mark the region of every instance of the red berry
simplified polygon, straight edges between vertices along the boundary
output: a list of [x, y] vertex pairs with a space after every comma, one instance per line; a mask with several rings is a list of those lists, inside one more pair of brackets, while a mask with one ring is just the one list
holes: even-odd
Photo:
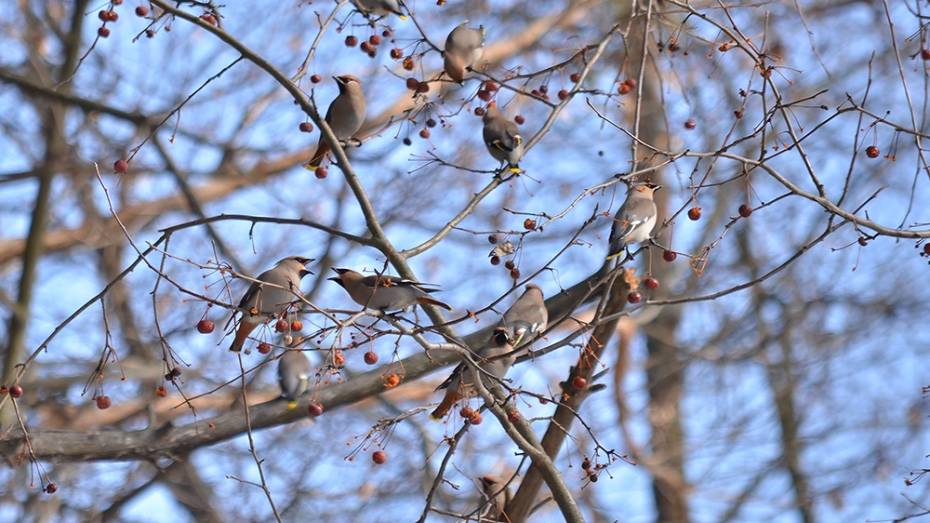
[[561, 89], [558, 93], [558, 97], [560, 100], [564, 100], [568, 98], [569, 93], [566, 89]]
[[475, 412], [474, 415], [469, 418], [468, 419], [469, 424], [474, 425], [479, 425], [482, 423], [483, 419], [480, 413]]
[[213, 26], [217, 26], [217, 19], [213, 14], [209, 13], [204, 14], [199, 17], [205, 22]]
[[390, 55], [392, 59], [401, 59], [403, 55], [403, 51], [399, 48], [394, 48], [390, 50]]
[[629, 93], [631, 89], [631, 87], [626, 83], [622, 83], [618, 88], [618, 93], [621, 95], [625, 95]]
[[147, 7], [145, 6], [137, 6], [135, 9], [135, 14], [140, 17], [144, 17], [148, 15], [149, 11]]
[[9, 388], [9, 394], [14, 398], [18, 398], [22, 396], [24, 391], [23, 392], [23, 388], [19, 385], [14, 385]]
[[490, 257], [490, 263], [495, 266], [500, 264], [500, 257], [495, 255]]
[[301, 132], [308, 133], [312, 132], [314, 128], [311, 122], [301, 122], [299, 125], [299, 129]]
[[291, 321], [290, 327], [292, 331], [298, 331], [298, 332], [302, 330], [303, 326], [302, 322], [296, 319]]
[[631, 78], [624, 80], [624, 84], [628, 85], [631, 89], [636, 88], [637, 84], [637, 80], [632, 78]]
[[270, 344], [266, 342], [262, 342], [258, 345], [257, 349], [259, 353], [263, 354], [267, 354], [272, 351], [271, 350], [272, 348]]
[[634, 303], [639, 303], [642, 299], [642, 294], [637, 291], [633, 291], [628, 294], [627, 298], [629, 303], [636, 304]]
[[155, 391], [155, 395], [163, 398], [167, 396], [167, 392], [166, 388], [162, 385], [160, 385], [156, 387]]
[[369, 365], [373, 365], [377, 363], [378, 359], [378, 354], [372, 351], [369, 351], [364, 354], [364, 359], [365, 363]]
[[928, 255], [930, 255], [930, 242], [927, 243], [923, 245], [923, 252]]
[[310, 81], [313, 83], [318, 83], [322, 81], [322, 79], [320, 75], [318, 74], [313, 74], [312, 76], [311, 74]]
[[677, 253], [673, 251], [669, 250], [665, 250], [663, 253], [663, 257], [664, 261], [669, 262], [673, 262], [677, 257]]
[[479, 90], [477, 93], [477, 97], [483, 101], [488, 102], [491, 98], [491, 94], [489, 91], [485, 90]]
[[688, 212], [687, 214], [689, 219], [693, 221], [698, 221], [701, 217], [701, 208], [699, 207], [692, 207]]
[[324, 409], [323, 405], [318, 402], [311, 402], [308, 406], [308, 412], [311, 417], [318, 417], [323, 413]]
[[425, 93], [429, 91], [430, 90], [430, 86], [428, 82], [419, 82], [418, 86], [417, 87], [417, 93]]
[[147, 29], [145, 32], [147, 38], [153, 38], [155, 35], [155, 31], [152, 29]]
[[122, 159], [115, 161], [113, 166], [114, 172], [120, 174], [124, 174], [128, 173], [129, 164], [126, 160]]
[[108, 12], [107, 10], [107, 21], [115, 22], [118, 20], [119, 16], [117, 12], [113, 10], [109, 10]]
[[354, 47], [358, 42], [358, 38], [352, 35], [350, 35], [345, 38], [345, 45], [349, 47]]
[[381, 41], [381, 37], [376, 34], [374, 34], [369, 37], [368, 41], [371, 45], [376, 46], [380, 45]]
[[372, 458], [373, 462], [379, 465], [384, 464], [387, 460], [387, 454], [383, 451], [379, 450], [372, 453]]
[[505, 263], [505, 268], [509, 270], [514, 268], [515, 266], [514, 262], [511, 260], [507, 260]]
[[519, 420], [521, 416], [518, 410], [515, 409], [511, 409], [507, 411], [507, 415], [508, 419], [511, 423], [515, 423]]
[[109, 396], [104, 395], [100, 396], [96, 396], [95, 400], [97, 408], [101, 410], [105, 410], [109, 408], [112, 404], [112, 402]]
[[372, 52], [375, 48], [367, 41], [363, 41], [359, 49], [363, 52], [368, 53]]
[[520, 278], [520, 272], [518, 268], [514, 268], [510, 270], [510, 275], [512, 279], [516, 280]]
[[328, 173], [328, 169], [325, 167], [318, 167], [314, 172], [315, 177], [319, 179], [324, 179], [327, 177]]
[[415, 65], [414, 62], [413, 58], [408, 56], [404, 60], [402, 64], [404, 69], [407, 70], [413, 70]]
[[693, 118], [690, 118], [684, 122], [684, 127], [689, 130], [692, 130], [696, 128], [696, 122]]
[[572, 387], [578, 390], [584, 390], [587, 386], [587, 381], [584, 377], [580, 376], [575, 376], [572, 380]]
[[519, 125], [521, 125], [525, 123], [525, 118], [521, 115], [516, 115], [514, 118], [515, 123]]
[[740, 216], [744, 218], [748, 218], [752, 213], [753, 212], [752, 208], [748, 205], [747, 204], [743, 204], [739, 206], [738, 211]]
[[108, 13], [106, 10], [102, 10], [98, 12], [98, 19], [105, 22], [108, 21]]
[[102, 38], [106, 38], [110, 35], [110, 31], [109, 28], [105, 27], [100, 27], [97, 32], [100, 37]]
[[495, 234], [491, 234], [488, 236], [488, 240], [490, 244], [497, 244], [499, 240], [497, 236]]
[[880, 151], [878, 147], [874, 145], [872, 145], [867, 147], [865, 151], [868, 158], [876, 158], [880, 155]]
[[479, 106], [474, 109], [474, 114], [477, 116], [482, 116], [485, 114], [485, 110], [484, 108]]
[[484, 84], [484, 90], [491, 92], [498, 91], [499, 87], [495, 82], [491, 81], [485, 81]]
[[474, 409], [471, 408], [466, 406], [461, 409], [459, 413], [462, 418], [469, 418], [473, 417], [476, 413]]
[[658, 280], [652, 277], [647, 277], [644, 281], [644, 285], [648, 288], [653, 290], [658, 288], [660, 285]]
[[208, 334], [213, 332], [215, 327], [214, 322], [207, 319], [203, 319], [198, 322], [196, 327], [199, 333], [204, 334]]
[[430, 133], [429, 129], [425, 128], [424, 128], [419, 131], [419, 136], [424, 139], [428, 139], [430, 137]]
[[43, 489], [46, 494], [54, 494], [58, 489], [57, 484], [53, 483], [55, 482], [51, 482], [46, 485], [44, 489]]
[[925, 49], [921, 49], [921, 58], [924, 60], [930, 60], [930, 49], [923, 48]]
[[386, 29], [382, 32], [382, 36], [385, 38], [392, 38], [394, 34], [392, 30], [389, 28], [387, 29]]
[[524, 220], [523, 226], [524, 228], [531, 231], [536, 229], [537, 225], [535, 220], [528, 218]]
[[410, 77], [406, 79], [406, 86], [409, 90], [413, 90], [413, 91], [417, 90], [418, 86], [419, 86], [419, 82], [416, 78]]
[[581, 74], [577, 72], [570, 74], [570, 81], [574, 83], [578, 83], [581, 79]]

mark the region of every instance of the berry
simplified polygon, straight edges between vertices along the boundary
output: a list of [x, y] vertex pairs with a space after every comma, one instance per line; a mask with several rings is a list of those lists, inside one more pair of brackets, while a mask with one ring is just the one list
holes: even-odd
[[863, 247], [866, 247], [868, 243], [868, 242], [867, 238], [863, 237], [859, 237], [857, 240], [858, 244]]
[[584, 377], [580, 376], [575, 376], [572, 380], [572, 385], [575, 389], [580, 390], [584, 390], [587, 386], [587, 381]]
[[306, 133], [310, 133], [312, 132], [314, 128], [312, 123], [310, 122], [301, 122], [299, 125], [299, 130], [302, 132]]
[[135, 14], [140, 17], [144, 17], [148, 15], [149, 11], [147, 7], [145, 6], [137, 6], [135, 9]]
[[437, 124], [436, 119], [435, 121], [432, 117], [425, 122], [426, 127], [432, 128], [436, 126]]
[[213, 26], [217, 26], [217, 19], [213, 14], [209, 13], [204, 14], [199, 17], [205, 22]]
[[96, 396], [95, 400], [97, 408], [101, 410], [105, 410], [109, 408], [112, 404], [112, 402], [109, 396], [104, 395], [100, 396]]
[[628, 84], [624, 82], [618, 87], [618, 93], [621, 95], [625, 95], [629, 93], [631, 89], [631, 88]]
[[430, 132], [428, 128], [424, 128], [419, 131], [419, 136], [424, 139], [426, 139], [430, 138]]
[[412, 145], [412, 141], [409, 137], [405, 137], [403, 140], [403, 144], [407, 146], [411, 146]]
[[382, 32], [382, 36], [385, 38], [392, 38], [394, 34], [392, 30], [389, 28], [387, 29], [386, 29]]
[[43, 491], [47, 494], [54, 494], [58, 489], [57, 484], [53, 483], [55, 482], [50, 482], [44, 487]]
[[590, 460], [586, 457], [585, 457], [581, 465], [582, 470], [588, 470], [591, 468], [591, 464]]
[[291, 321], [290, 327], [292, 331], [296, 331], [298, 332], [302, 330], [303, 326], [302, 322], [296, 319]]
[[743, 204], [739, 206], [738, 211], [740, 216], [744, 218], [748, 218], [752, 213], [753, 212], [752, 208], [748, 205], [747, 204]]
[[383, 378], [384, 384], [386, 388], [392, 388], [397, 386], [400, 382], [400, 377], [395, 373], [393, 373], [388, 375]]
[[669, 263], [674, 261], [677, 257], [677, 253], [673, 251], [669, 250], [665, 250], [663, 253], [663, 257], [664, 261], [669, 262]]
[[876, 158], [880, 155], [880, 151], [878, 147], [874, 145], [870, 145], [872, 146], [868, 146], [865, 150], [867, 157], [872, 158]]
[[507, 411], [507, 415], [508, 419], [511, 423], [515, 423], [519, 420], [521, 416], [518, 410], [515, 409], [511, 409]]
[[485, 81], [484, 84], [484, 90], [491, 92], [498, 91], [499, 87], [495, 82], [491, 81]]
[[110, 32], [109, 28], [105, 27], [100, 27], [97, 32], [99, 37], [103, 38], [107, 38], [110, 34]]
[[648, 288], [653, 290], [658, 288], [660, 285], [658, 280], [652, 277], [647, 277], [644, 281], [644, 285]]
[[514, 118], [515, 123], [519, 125], [521, 125], [525, 123], [525, 118], [521, 115], [516, 115]]
[[289, 327], [289, 323], [282, 319], [278, 319], [275, 323], [274, 327], [277, 332], [282, 333], [280, 332], [285, 332], [288, 328]]
[[333, 362], [335, 366], [340, 367], [345, 364], [345, 356], [341, 350], [335, 350], [333, 356]]
[[512, 279], [516, 280], [520, 278], [520, 272], [518, 268], [514, 268], [510, 270], [510, 275]]
[[102, 10], [98, 12], [98, 19], [105, 22], [108, 21], [108, 13], [106, 10]]
[[495, 255], [490, 257], [490, 263], [495, 266], [496, 266], [500, 264], [500, 257]]
[[687, 214], [689, 219], [693, 221], [698, 221], [701, 217], [701, 208], [699, 207], [692, 207], [688, 212]]
[[308, 414], [312, 417], [318, 417], [323, 413], [324, 409], [323, 405], [318, 402], [311, 402], [308, 406]]
[[399, 48], [395, 48], [391, 49], [390, 54], [391, 58], [397, 60], [397, 59], [401, 59], [403, 56], [403, 51]]
[[124, 174], [128, 173], [129, 164], [126, 160], [122, 159], [115, 161], [113, 167], [114, 172], [120, 174]]
[[271, 352], [271, 348], [272, 348], [270, 344], [266, 342], [262, 342], [258, 345], [257, 349], [260, 354], [267, 354]]
[[509, 270], [514, 268], [515, 266], [514, 262], [511, 260], [509, 260], [505, 262], [505, 268]]
[[372, 458], [373, 462], [379, 465], [386, 463], [387, 459], [387, 454], [383, 451], [379, 450], [372, 453]]
[[117, 12], [113, 10], [109, 10], [108, 12], [107, 10], [107, 21], [114, 22], [118, 20], [119, 16]]
[[474, 409], [471, 408], [466, 406], [461, 409], [459, 413], [462, 418], [469, 418], [473, 417], [476, 413]]
[[167, 392], [166, 388], [162, 385], [159, 385], [155, 390], [155, 395], [163, 398], [167, 396]]
[[429, 91], [430, 87], [428, 82], [419, 82], [419, 84], [417, 88], [417, 93], [425, 93]]
[[531, 231], [536, 229], [537, 225], [535, 220], [528, 218], [524, 220], [523, 226], [524, 228]]
[[322, 80], [321, 76], [318, 74], [313, 74], [312, 76], [311, 74], [310, 81], [313, 83], [320, 83]]
[[569, 93], [566, 89], [562, 89], [558, 92], [558, 96], [559, 100], [564, 100], [568, 98]]
[[350, 35], [345, 38], [345, 45], [348, 47], [353, 47], [357, 45], [358, 41], [357, 37], [353, 36], [354, 35]]
[[578, 83], [581, 79], [581, 74], [577, 72], [570, 74], [570, 81], [574, 83]]
[[930, 255], [930, 242], [927, 243], [923, 245], [923, 252], [928, 255]]
[[155, 31], [152, 29], [147, 29], [145, 32], [147, 38], [153, 38], [155, 35]]
[[633, 291], [628, 294], [627, 298], [628, 302], [632, 304], [639, 303], [642, 299], [642, 294], [637, 291]]
[[368, 41], [372, 46], [376, 46], [380, 45], [381, 41], [381, 37], [378, 34], [374, 34], [369, 37]]
[[372, 351], [369, 351], [364, 354], [364, 360], [366, 364], [371, 365], [375, 365], [378, 360], [378, 354]]
[[497, 244], [499, 240], [497, 236], [495, 234], [491, 234], [488, 236], [488, 240], [490, 244]]
[[404, 69], [407, 70], [413, 70], [415, 65], [413, 59], [414, 58], [407, 56], [404, 60], [402, 64]]
[[469, 418], [468, 419], [469, 424], [474, 425], [479, 425], [482, 423], [483, 419], [480, 413], [475, 412], [474, 415]]
[[479, 90], [477, 93], [477, 97], [483, 101], [488, 102], [491, 98], [491, 94], [489, 91], [485, 90]]
[[9, 394], [14, 398], [18, 398], [22, 396], [24, 391], [23, 392], [23, 388], [19, 385], [14, 385], [9, 388]]
[[406, 79], [406, 85], [407, 89], [411, 90], [416, 91], [419, 85], [419, 81], [416, 78], [410, 77]]
[[921, 58], [924, 60], [930, 60], [930, 49], [923, 48], [925, 49], [921, 49]]
[[588, 478], [592, 483], [596, 483], [598, 480], [598, 476], [595, 474], [591, 474]]
[[627, 85], [632, 89], [636, 88], [637, 84], [637, 80], [632, 78], [631, 78], [624, 80], [624, 82], [623, 83]]
[[696, 121], [692, 118], [687, 119], [684, 124], [685, 129], [692, 130], [696, 128]]
[[360, 47], [361, 52], [370, 53], [374, 50], [374, 47], [367, 41], [363, 41]]
[[319, 179], [324, 179], [327, 177], [328, 173], [328, 169], [325, 167], [318, 167], [314, 172], [315, 177]]
[[203, 319], [198, 322], [196, 327], [199, 333], [204, 334], [208, 334], [213, 332], [215, 327], [214, 322], [207, 319]]
[[474, 114], [477, 116], [482, 116], [485, 114], [485, 110], [484, 108], [479, 106], [474, 109]]

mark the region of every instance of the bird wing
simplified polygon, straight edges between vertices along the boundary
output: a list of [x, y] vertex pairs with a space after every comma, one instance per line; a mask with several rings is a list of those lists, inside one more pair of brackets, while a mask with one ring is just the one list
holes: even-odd
[[483, 137], [487, 145], [506, 152], [511, 152], [522, 143], [522, 137], [514, 123], [507, 121], [495, 120], [483, 128]]
[[465, 367], [465, 362], [458, 364], [450, 374], [434, 391], [442, 390], [448, 388], [451, 384], [463, 371]]
[[373, 288], [409, 287], [414, 287], [427, 293], [437, 292], [439, 290], [436, 284], [417, 282], [397, 276], [386, 274], [376, 275], [365, 276], [361, 281], [362, 285], [369, 288]]
[[638, 226], [645, 223], [650, 219], [655, 216], [656, 211], [654, 202], [646, 198], [629, 198], [617, 213], [615, 217], [610, 240], [614, 241], [625, 237], [633, 231]]

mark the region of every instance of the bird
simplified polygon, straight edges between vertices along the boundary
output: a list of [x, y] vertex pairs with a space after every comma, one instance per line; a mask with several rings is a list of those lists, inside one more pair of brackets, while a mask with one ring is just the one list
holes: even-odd
[[434, 285], [416, 282], [392, 275], [380, 274], [365, 276], [354, 270], [343, 268], [332, 268], [338, 275], [328, 279], [341, 285], [355, 302], [364, 307], [385, 312], [390, 311], [403, 310], [413, 305], [435, 305], [451, 311], [453, 307], [431, 297], [428, 295], [439, 290]]
[[[482, 375], [484, 380], [488, 373], [498, 379], [503, 379], [517, 357], [514, 349], [531, 342], [545, 330], [548, 324], [548, 311], [545, 305], [543, 292], [538, 285], [531, 283], [526, 285], [524, 292], [509, 308], [493, 331], [492, 335], [483, 348], [479, 350], [477, 363], [487, 374]], [[458, 400], [474, 395], [472, 369], [462, 361], [436, 390], [446, 389], [446, 393], [439, 405], [431, 414], [432, 419], [442, 419]]]
[[515, 123], [506, 118], [494, 102], [490, 102], [487, 107], [483, 119], [483, 140], [491, 156], [500, 162], [506, 162], [511, 172], [516, 173], [522, 172], [518, 165], [524, 153], [523, 139]]
[[[362, 126], [366, 117], [366, 100], [362, 90], [360, 80], [354, 75], [333, 76], [339, 88], [339, 94], [331, 103], [325, 116], [325, 120], [339, 141], [345, 141], [353, 138]], [[330, 148], [322, 134], [313, 158], [306, 164], [307, 168], [314, 170], [319, 167]]]
[[235, 352], [241, 351], [245, 341], [255, 327], [283, 313], [299, 296], [301, 279], [312, 272], [304, 267], [314, 259], [298, 256], [291, 256], [281, 260], [272, 268], [260, 274], [251, 284], [240, 300], [230, 321], [234, 320], [237, 312], [241, 314], [232, 343], [229, 350]]
[[659, 190], [662, 186], [647, 182], [639, 182], [631, 185], [626, 200], [615, 215], [609, 238], [609, 250], [606, 259], [609, 260], [623, 253], [628, 244], [643, 242], [650, 239], [657, 220], [658, 211], [654, 199], [654, 193]]
[[498, 522], [505, 521], [509, 521], [504, 511], [506, 506], [511, 500], [512, 496], [509, 486], [498, 477], [490, 475], [485, 475], [480, 478], [482, 494], [487, 504], [481, 515], [481, 520]]
[[279, 359], [278, 364], [278, 378], [282, 397], [288, 400], [288, 409], [293, 410], [297, 405], [297, 399], [308, 390], [311, 369], [311, 365], [309, 360], [306, 356], [303, 351], [291, 349], [284, 352]]
[[379, 17], [384, 17], [390, 14], [396, 14], [402, 21], [407, 18], [403, 13], [401, 9], [402, 2], [395, 0], [352, 0], [352, 4], [363, 14], [367, 16], [373, 15]]
[[456, 27], [448, 34], [443, 51], [444, 69], [447, 75], [455, 82], [462, 84], [466, 70], [476, 65], [483, 55], [484, 47], [485, 30], [483, 26], [476, 28], [467, 27], [468, 21], [466, 21]]

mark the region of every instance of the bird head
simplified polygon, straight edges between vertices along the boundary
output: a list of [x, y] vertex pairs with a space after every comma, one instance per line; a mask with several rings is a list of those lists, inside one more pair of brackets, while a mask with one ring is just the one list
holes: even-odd
[[356, 76], [349, 74], [346, 75], [334, 76], [333, 78], [339, 86], [340, 92], [343, 92], [347, 89], [361, 90], [361, 85], [360, 80]]
[[342, 276], [352, 271], [350, 269], [334, 267], [330, 269], [339, 275], [334, 277], [328, 278], [328, 281], [332, 281], [344, 287], [345, 285]]
[[291, 256], [286, 258], [285, 258], [278, 262], [278, 266], [286, 267], [295, 271], [298, 272], [300, 278], [302, 278], [313, 273], [304, 267], [309, 263], [315, 261], [314, 259], [300, 256]]

